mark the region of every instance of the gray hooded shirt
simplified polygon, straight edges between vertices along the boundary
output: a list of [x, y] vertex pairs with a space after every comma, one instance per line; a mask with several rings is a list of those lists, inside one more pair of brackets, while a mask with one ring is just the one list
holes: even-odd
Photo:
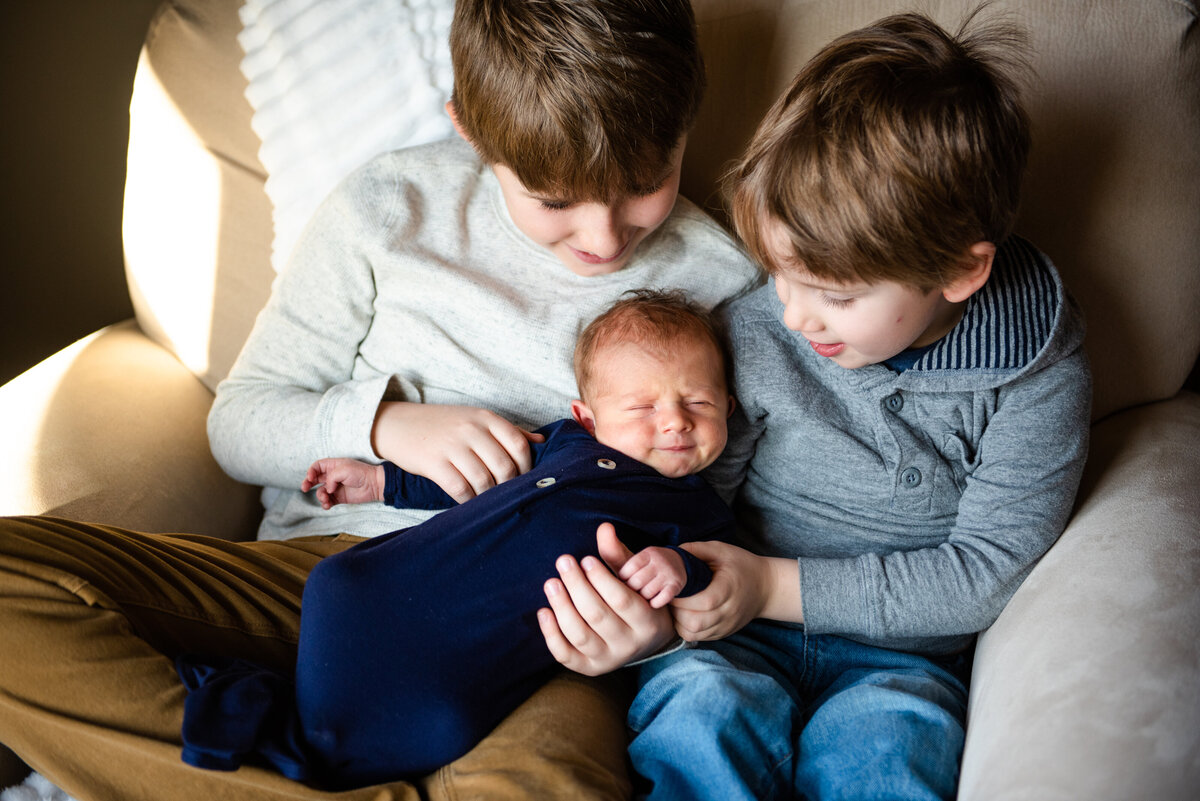
[[967, 645], [972, 635], [990, 625], [1029, 571], [1061, 533], [1071, 510], [1087, 450], [1091, 391], [1081, 316], [1049, 260], [1029, 243], [1013, 236], [999, 248], [988, 283], [968, 300], [960, 323], [903, 373], [879, 364], [848, 370], [816, 354], [801, 335], [786, 328], [773, 282], [732, 304], [726, 311], [735, 365], [734, 391], [739, 402], [726, 452], [705, 476], [735, 505], [744, 546], [759, 554], [797, 558], [806, 631], [835, 634], [883, 647], [934, 654], [956, 652]]

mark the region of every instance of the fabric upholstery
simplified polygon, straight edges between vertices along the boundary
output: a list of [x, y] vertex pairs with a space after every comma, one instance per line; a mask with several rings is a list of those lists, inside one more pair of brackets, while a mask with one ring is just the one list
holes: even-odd
[[[1089, 318], [1088, 348], [1096, 381], [1094, 441], [1075, 515], [1063, 536], [979, 641], [960, 794], [963, 799], [1191, 799], [1200, 781], [1200, 520], [1200, 398], [1181, 387], [1200, 353], [1200, 29], [1196, 0], [996, 0], [986, 13], [1009, 13], [1030, 28], [1036, 77], [1029, 94], [1035, 141], [1019, 230], [1052, 257]], [[109, 329], [0, 388], [0, 409], [9, 423], [0, 470], [0, 513], [54, 512], [136, 528], [250, 536], [261, 514], [254, 491], [223, 476], [209, 457], [202, 430], [211, 390], [228, 370], [270, 288], [271, 212], [240, 66], [238, 0], [174, 0], [164, 3], [149, 30], [134, 91], [124, 229], [128, 279], [137, 322]], [[719, 214], [718, 177], [749, 137], [759, 117], [802, 62], [831, 37], [913, 4], [899, 0], [695, 0], [710, 89], [689, 143], [682, 182], [684, 194]], [[917, 4], [951, 27], [976, 4], [962, 0], [928, 0]], [[487, 765], [476, 775], [481, 796], [504, 766]]]

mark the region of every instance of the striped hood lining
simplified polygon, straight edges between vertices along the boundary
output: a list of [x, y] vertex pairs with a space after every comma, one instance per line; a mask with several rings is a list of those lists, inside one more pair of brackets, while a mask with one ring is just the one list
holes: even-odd
[[919, 371], [967, 370], [971, 369], [1016, 370], [1032, 363], [1051, 337], [1062, 303], [1063, 288], [1047, 258], [1028, 242], [1012, 235], [997, 250], [991, 276], [983, 288], [968, 299], [963, 318], [955, 328], [919, 359], [912, 369]]

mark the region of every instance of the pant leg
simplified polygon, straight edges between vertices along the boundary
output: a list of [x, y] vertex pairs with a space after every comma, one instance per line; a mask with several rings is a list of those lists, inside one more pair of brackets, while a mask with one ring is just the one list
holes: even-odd
[[656, 801], [723, 801], [783, 799], [790, 798], [794, 760], [794, 735], [800, 716], [800, 698], [795, 688], [798, 671], [802, 670], [803, 632], [797, 629], [755, 622], [732, 637], [645, 663], [639, 675], [639, 689], [629, 713], [629, 724], [635, 735], [629, 748], [634, 769], [647, 784], [647, 797]]
[[465, 755], [415, 784], [432, 801], [495, 801], [523, 799], [527, 801], [627, 801], [632, 796], [627, 764], [625, 716], [630, 694], [619, 674], [594, 679], [564, 671], [508, 716], [487, 738]]
[[81, 801], [193, 801], [197, 799], [372, 799], [450, 799], [619, 798], [625, 783], [622, 740], [595, 742], [589, 733], [562, 725], [575, 701], [582, 700], [588, 722], [621, 721], [617, 705], [588, 683], [559, 681], [536, 696], [470, 754], [415, 786], [403, 782], [336, 794], [319, 792], [265, 769], [246, 767], [228, 774], [187, 767], [180, 759], [180, 730], [185, 692], [171, 659], [183, 650], [240, 657], [285, 667], [294, 660], [301, 592], [307, 572], [322, 558], [352, 545], [356, 538], [309, 538], [280, 542], [232, 543], [203, 537], [139, 534], [109, 527], [45, 518], [2, 518], [0, 530], [0, 742]]
[[[353, 543], [326, 539], [311, 542], [238, 544], [200, 537], [147, 535], [47, 518], [11, 518], [0, 521], [0, 626], [5, 644], [0, 650], [0, 739], [30, 765], [76, 797], [88, 801], [134, 801], [138, 799], [304, 799], [318, 797], [312, 790], [265, 769], [250, 768], [231, 773], [203, 772], [180, 761], [180, 729], [185, 692], [169, 656], [186, 649], [242, 656], [275, 664], [287, 664], [294, 653], [301, 588], [308, 570], [321, 558]], [[415, 788], [398, 785], [382, 793], [346, 794], [344, 798], [417, 799]]]
[[796, 797], [818, 801], [887, 799], [891, 801], [948, 801], [955, 798], [959, 766], [964, 741], [967, 693], [964, 656], [957, 670], [923, 657], [866, 646], [836, 637], [813, 637], [809, 643], [810, 672], [806, 692], [815, 696], [800, 737], [796, 770]]

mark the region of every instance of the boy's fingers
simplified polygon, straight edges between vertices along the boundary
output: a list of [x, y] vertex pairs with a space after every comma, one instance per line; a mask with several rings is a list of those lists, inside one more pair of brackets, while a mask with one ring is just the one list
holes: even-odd
[[[603, 626], [607, 622], [602, 600], [574, 558], [562, 555], [556, 562], [560, 577], [561, 585], [566, 591], [550, 597], [551, 605], [568, 640], [579, 649], [597, 640], [595, 626]], [[548, 588], [553, 592], [554, 584]]]
[[701, 612], [680, 609], [676, 607], [673, 611], [676, 631], [683, 639], [694, 642], [709, 640], [725, 636], [730, 633], [722, 629], [724, 619], [722, 615], [707, 611]]
[[538, 610], [537, 616], [538, 622], [548, 649], [553, 657], [561, 664], [569, 668], [572, 666], [576, 652], [563, 634], [559, 626], [554, 612], [546, 607]]
[[[531, 467], [528, 444], [519, 434], [519, 429], [513, 429], [516, 443], [519, 447], [514, 449], [511, 444], [498, 439], [496, 432], [491, 432], [490, 436], [475, 445], [475, 453], [488, 472], [488, 478], [496, 485], [516, 477]], [[521, 466], [524, 460], [526, 466]]]
[[546, 594], [555, 618], [556, 625], [565, 644], [567, 661], [559, 660], [572, 669], [578, 669], [575, 662], [586, 662], [602, 655], [605, 644], [580, 613], [564, 583], [557, 579], [550, 579], [545, 586]]
[[528, 472], [532, 467], [532, 453], [529, 443], [544, 441], [544, 436], [530, 433], [500, 418], [499, 424], [492, 427], [491, 433], [499, 447], [503, 450], [505, 458], [511, 463], [514, 473], [501, 480], [506, 480]]
[[474, 497], [496, 485], [496, 481], [491, 468], [477, 450], [472, 449], [461, 452], [451, 460], [451, 465], [468, 487], [469, 497]]
[[604, 522], [597, 529], [597, 541], [598, 551], [601, 557], [612, 570], [619, 572], [633, 555], [633, 554], [618, 537], [614, 526], [608, 522]]
[[528, 431], [524, 429], [518, 429], [526, 440], [531, 443], [540, 443], [545, 442], [546, 438], [543, 434]]
[[679, 546], [703, 561], [710, 563], [715, 561], [720, 557], [723, 543], [715, 543], [711, 541], [697, 541], [683, 543]]
[[646, 600], [606, 569], [602, 563], [593, 557], [585, 557], [581, 564], [583, 569], [576, 581], [564, 581], [581, 614], [593, 629], [606, 641], [612, 641], [632, 630], [636, 631], [643, 630], [653, 614]]

